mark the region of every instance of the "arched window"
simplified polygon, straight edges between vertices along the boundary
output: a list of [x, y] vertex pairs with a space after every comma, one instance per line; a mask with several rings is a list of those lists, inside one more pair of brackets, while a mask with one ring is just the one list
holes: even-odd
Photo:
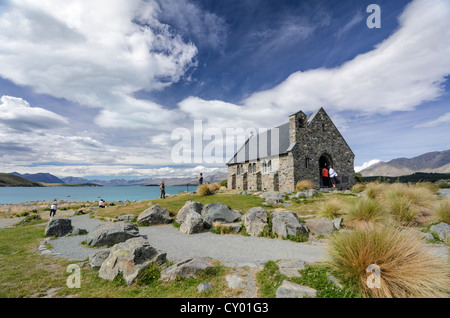
[[272, 170], [272, 165], [271, 161], [269, 161], [268, 166], [268, 171], [271, 172]]
[[256, 163], [253, 163], [253, 173], [256, 173]]

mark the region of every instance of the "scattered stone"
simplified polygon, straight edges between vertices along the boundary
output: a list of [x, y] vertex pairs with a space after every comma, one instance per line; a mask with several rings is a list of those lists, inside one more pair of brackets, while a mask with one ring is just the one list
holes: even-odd
[[141, 273], [151, 265], [161, 265], [166, 259], [166, 253], [157, 250], [150, 245], [148, 241], [141, 237], [136, 238], [131, 238], [125, 242], [114, 245], [111, 249], [108, 257], [103, 262], [99, 271], [99, 277], [111, 281], [113, 281], [115, 277], [121, 273], [125, 281], [128, 285], [132, 284]]
[[343, 287], [342, 285], [337, 278], [332, 275], [328, 275], [327, 278], [327, 280], [331, 282], [337, 287], [340, 289], [344, 288]]
[[307, 264], [306, 262], [301, 260], [286, 259], [278, 262], [277, 264], [279, 268], [281, 274], [282, 274], [289, 277], [301, 277], [301, 275], [298, 270], [302, 270], [305, 269]]
[[244, 224], [245, 227], [247, 232], [250, 236], [258, 236], [264, 229], [268, 222], [268, 214], [266, 210], [260, 207], [256, 207], [248, 210], [248, 212], [243, 216]]
[[206, 228], [210, 228], [215, 221], [219, 221], [223, 223], [231, 223], [240, 220], [241, 216], [240, 212], [229, 208], [224, 204], [218, 202], [207, 204], [203, 207], [202, 212], [203, 221]]
[[64, 236], [68, 234], [72, 231], [72, 227], [71, 220], [66, 218], [51, 218], [49, 221], [45, 230], [45, 235], [52, 236], [57, 236], [59, 237]]
[[132, 223], [118, 222], [113, 223], [108, 223], [101, 225], [94, 230], [88, 234], [86, 241], [88, 245], [93, 246], [111, 246], [125, 241], [131, 238], [138, 237], [139, 235], [139, 230], [136, 224]]
[[209, 282], [205, 282], [203, 283], [202, 283], [197, 286], [197, 290], [199, 293], [204, 291], [207, 290], [211, 290], [212, 288], [212, 287]]
[[206, 257], [195, 257], [193, 258], [188, 258], [181, 261], [167, 268], [161, 272], [161, 280], [168, 280], [168, 281], [176, 279], [178, 277], [191, 277], [202, 271], [206, 270], [208, 268], [213, 266], [212, 262]]
[[298, 234], [302, 234], [307, 233], [307, 229], [299, 220], [297, 214], [291, 211], [274, 211], [272, 214], [272, 232], [278, 235], [286, 238], [288, 235], [297, 236]]
[[79, 210], [74, 213], [75, 216], [79, 215], [83, 215], [86, 214], [84, 210]]
[[277, 198], [271, 197], [267, 197], [265, 202], [262, 204], [269, 205], [275, 205], [280, 204], [281, 201]]
[[310, 198], [316, 194], [318, 193], [318, 191], [314, 189], [309, 189], [305, 191], [301, 191], [297, 192], [296, 197], [299, 198]]
[[99, 269], [104, 261], [107, 259], [110, 254], [110, 248], [104, 248], [106, 249], [102, 249], [95, 252], [89, 256], [89, 263], [92, 269]]
[[330, 220], [323, 218], [325, 219], [307, 219], [306, 221], [306, 225], [310, 232], [313, 233], [318, 236], [323, 235], [331, 235], [333, 231], [337, 230], [334, 226], [333, 222], [329, 221]]
[[418, 234], [421, 239], [426, 240], [431, 240], [431, 242], [434, 238], [432, 234], [431, 233], [419, 232]]
[[176, 218], [176, 222], [180, 224], [182, 224], [184, 221], [187, 215], [190, 211], [195, 212], [201, 215], [203, 206], [201, 203], [193, 201], [187, 201], [184, 205], [178, 212]]
[[244, 280], [242, 277], [235, 275], [228, 275], [225, 277], [228, 284], [228, 287], [234, 289], [241, 287], [245, 287]]
[[136, 216], [131, 214], [127, 214], [129, 215], [122, 215], [118, 217], [118, 221], [129, 222], [133, 221], [134, 220]]
[[434, 232], [438, 235], [441, 240], [447, 240], [450, 234], [450, 225], [446, 223], [442, 222], [440, 224], [434, 225], [430, 227], [430, 232]]
[[342, 222], [343, 222], [343, 218], [336, 218], [332, 220], [332, 222], [334, 226], [337, 230], [340, 230]]
[[309, 287], [300, 285], [284, 280], [281, 286], [277, 289], [276, 294], [276, 298], [299, 298], [308, 297], [315, 298], [317, 294], [317, 290], [314, 289]]
[[279, 201], [285, 199], [285, 194], [281, 192], [273, 191], [268, 191], [261, 194], [260, 197], [265, 198], [267, 202], [268, 197], [269, 198], [277, 199]]
[[88, 233], [86, 229], [82, 229], [80, 228], [74, 227], [70, 233], [72, 235], [84, 235]]
[[202, 216], [198, 213], [193, 210], [187, 210], [187, 212], [184, 212], [184, 216], [183, 221], [180, 226], [180, 231], [184, 233], [189, 234], [198, 233], [202, 231], [204, 227]]
[[158, 205], [155, 205], [147, 209], [140, 214], [137, 219], [137, 223], [141, 224], [156, 225], [162, 224], [166, 224], [170, 223], [173, 219], [170, 215], [169, 211], [166, 209]]

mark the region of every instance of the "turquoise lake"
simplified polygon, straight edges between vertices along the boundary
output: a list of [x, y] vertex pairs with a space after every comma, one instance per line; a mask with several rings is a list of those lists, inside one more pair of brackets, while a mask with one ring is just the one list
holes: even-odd
[[[160, 192], [159, 187], [155, 186], [104, 186], [102, 187], [0, 187], [0, 204], [11, 203], [20, 203], [34, 201], [64, 200], [77, 202], [82, 201], [97, 201], [102, 198], [107, 202], [125, 200], [135, 201], [156, 199], [160, 197]], [[186, 191], [192, 192], [197, 190], [197, 186], [166, 186], [166, 194], [177, 194]]]

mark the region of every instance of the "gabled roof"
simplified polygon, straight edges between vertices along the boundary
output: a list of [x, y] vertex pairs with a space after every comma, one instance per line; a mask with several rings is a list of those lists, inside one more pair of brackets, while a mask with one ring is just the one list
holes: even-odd
[[246, 162], [263, 158], [285, 154], [290, 150], [291, 146], [289, 143], [289, 122], [280, 126], [271, 129], [250, 137], [231, 159], [227, 164], [227, 165]]

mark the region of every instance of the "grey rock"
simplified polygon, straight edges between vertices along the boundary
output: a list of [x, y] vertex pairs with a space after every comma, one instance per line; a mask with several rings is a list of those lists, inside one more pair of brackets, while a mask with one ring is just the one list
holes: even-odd
[[136, 224], [132, 223], [118, 222], [113, 223], [107, 223], [99, 226], [93, 231], [88, 234], [86, 241], [88, 245], [93, 246], [105, 246], [103, 245], [111, 246], [118, 243], [124, 242], [129, 239], [139, 236], [139, 230]]
[[441, 240], [447, 240], [449, 235], [450, 235], [450, 225], [446, 223], [442, 222], [440, 224], [434, 225], [430, 227], [430, 232], [434, 232], [438, 235]]
[[285, 199], [285, 194], [283, 192], [269, 191], [267, 192], [265, 192], [260, 195], [261, 197], [266, 199], [267, 200], [269, 198], [278, 199], [278, 201], [281, 200]]
[[264, 204], [269, 205], [275, 205], [280, 204], [280, 200], [277, 198], [271, 197], [267, 197], [265, 202], [264, 203]]
[[135, 217], [135, 215], [129, 214], [127, 215], [122, 215], [118, 217], [119, 222], [120, 221], [129, 222], [133, 221], [133, 220]]
[[327, 278], [327, 280], [331, 282], [337, 287], [341, 289], [344, 287], [342, 285], [337, 278], [332, 275], [328, 275]]
[[104, 261], [107, 259], [110, 254], [110, 249], [108, 248], [104, 248], [106, 249], [101, 249], [95, 252], [89, 256], [89, 263], [92, 269], [99, 269]]
[[208, 268], [213, 266], [212, 262], [208, 258], [204, 257], [196, 257], [192, 258], [188, 258], [181, 261], [167, 268], [161, 272], [161, 280], [165, 280], [168, 281], [176, 279], [178, 277], [191, 277]]
[[169, 211], [166, 209], [162, 208], [158, 205], [155, 205], [147, 209], [140, 214], [137, 219], [137, 223], [141, 224], [156, 225], [163, 224], [167, 224], [171, 222], [173, 218], [170, 215]]
[[199, 293], [204, 291], [207, 290], [211, 290], [212, 288], [212, 287], [209, 282], [205, 282], [203, 283], [202, 283], [197, 286], [197, 290]]
[[318, 236], [321, 235], [328, 235], [332, 234], [332, 232], [336, 230], [333, 223], [327, 219], [309, 219], [307, 220], [306, 221], [306, 225], [310, 232], [311, 232]]
[[308, 297], [315, 298], [317, 294], [317, 290], [314, 289], [309, 287], [296, 284], [285, 280], [279, 288], [277, 289], [276, 294], [276, 298], [299, 298]]
[[338, 230], [341, 228], [341, 225], [343, 221], [343, 218], [336, 218], [332, 220], [332, 222], [335, 228]]
[[225, 205], [221, 203], [216, 202], [216, 203], [207, 204], [203, 207], [202, 212], [203, 221], [206, 228], [210, 228], [215, 221], [219, 221], [223, 223], [231, 223], [240, 220], [241, 216], [240, 212], [233, 210], [229, 208]]
[[234, 289], [245, 286], [244, 284], [244, 280], [242, 277], [235, 275], [228, 275], [225, 277], [228, 284], [228, 287]]
[[203, 206], [201, 203], [193, 201], [187, 201], [184, 205], [178, 212], [176, 218], [176, 222], [180, 224], [184, 223], [185, 218], [190, 211], [196, 212], [197, 213], [201, 215]]
[[115, 245], [111, 248], [109, 256], [103, 261], [99, 271], [99, 277], [111, 281], [113, 281], [117, 275], [122, 274], [124, 279], [128, 285], [132, 284], [139, 276], [142, 273], [152, 264], [159, 265], [163, 263], [166, 259], [166, 253], [157, 250], [150, 245], [148, 241], [141, 237], [136, 238], [132, 238], [126, 241]]
[[69, 233], [72, 235], [83, 235], [88, 233], [86, 229], [76, 228], [78, 227], [73, 227], [72, 231]]
[[268, 223], [268, 218], [269, 216], [266, 210], [260, 207], [256, 207], [248, 210], [248, 211], [243, 217], [244, 223], [247, 233], [251, 236], [258, 236], [264, 229], [264, 228]]
[[283, 237], [287, 237], [289, 235], [295, 236], [298, 234], [302, 234], [307, 233], [307, 228], [302, 224], [300, 222], [295, 212], [289, 211], [274, 211], [272, 214], [272, 232]]
[[72, 224], [70, 219], [62, 218], [51, 218], [47, 224], [45, 231], [45, 235], [52, 236], [57, 236], [59, 237], [64, 236], [68, 234], [72, 231]]
[[184, 233], [189, 234], [198, 233], [202, 231], [204, 227], [203, 222], [202, 216], [198, 213], [193, 210], [187, 210], [184, 214], [183, 222], [180, 226], [180, 231]]
[[298, 270], [302, 270], [305, 269], [307, 264], [305, 261], [299, 260], [290, 259], [286, 259], [278, 262], [277, 264], [279, 268], [281, 274], [282, 274], [289, 277], [301, 277], [301, 275]]
[[434, 239], [433, 235], [429, 233], [419, 232], [418, 234], [421, 239], [426, 240], [432, 240]]

